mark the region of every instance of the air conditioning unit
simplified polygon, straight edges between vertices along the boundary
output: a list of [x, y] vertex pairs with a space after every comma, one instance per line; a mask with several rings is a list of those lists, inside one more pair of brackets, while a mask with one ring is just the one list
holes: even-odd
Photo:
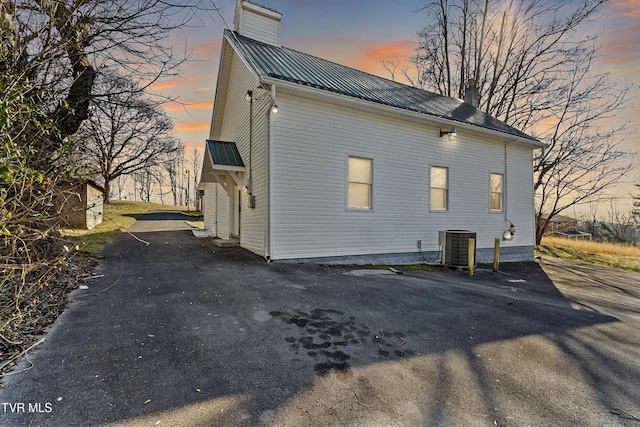
[[[468, 266], [468, 251], [469, 239], [476, 239], [476, 233], [468, 230], [448, 230], [439, 232], [439, 243], [442, 253], [442, 264], [451, 267], [464, 267]], [[475, 255], [475, 246], [474, 249], [474, 262], [476, 258]]]

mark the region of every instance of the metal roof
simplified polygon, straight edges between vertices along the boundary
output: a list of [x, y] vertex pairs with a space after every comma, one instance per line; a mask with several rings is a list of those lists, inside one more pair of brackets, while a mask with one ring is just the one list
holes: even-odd
[[214, 169], [218, 166], [236, 167], [243, 168], [245, 167], [241, 156], [235, 143], [222, 141], [206, 140], [206, 147], [211, 159], [212, 165]]
[[225, 37], [238, 53], [246, 59], [259, 77], [276, 79], [376, 103], [462, 123], [496, 131], [528, 140], [535, 143], [539, 140], [520, 131], [460, 100], [440, 95], [386, 79], [307, 54], [288, 48], [269, 45], [240, 35], [230, 30], [225, 30]]

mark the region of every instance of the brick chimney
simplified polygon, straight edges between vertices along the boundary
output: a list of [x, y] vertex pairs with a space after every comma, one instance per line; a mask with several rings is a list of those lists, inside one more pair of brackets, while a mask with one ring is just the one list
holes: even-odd
[[478, 90], [476, 86], [476, 82], [475, 79], [469, 79], [467, 87], [465, 89], [464, 102], [473, 106], [473, 107], [479, 108], [479, 101]]

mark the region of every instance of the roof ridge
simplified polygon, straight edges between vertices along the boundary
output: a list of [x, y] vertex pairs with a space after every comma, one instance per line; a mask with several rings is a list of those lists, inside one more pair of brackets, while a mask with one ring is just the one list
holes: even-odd
[[465, 103], [462, 99], [450, 97], [448, 96], [439, 94], [435, 92], [423, 89], [404, 83], [393, 80], [365, 71], [346, 65], [311, 54], [285, 46], [274, 46], [267, 43], [244, 36], [233, 30], [226, 29], [224, 30], [235, 34], [235, 36], [249, 40], [253, 43], [260, 44], [271, 49], [278, 49], [293, 52], [328, 63], [354, 71], [358, 73], [367, 75], [375, 79], [383, 80], [388, 83], [404, 87], [410, 89], [430, 94], [434, 96], [458, 101], [461, 103]]
[[[273, 78], [323, 90], [366, 101], [420, 113], [432, 117], [440, 118], [525, 139], [533, 143], [540, 143], [537, 139], [467, 103], [462, 100], [450, 97], [392, 80], [291, 48], [284, 46], [275, 46], [241, 35], [225, 28], [225, 34], [238, 53], [244, 56], [251, 65], [258, 76]], [[308, 59], [306, 64], [300, 64], [303, 58]]]

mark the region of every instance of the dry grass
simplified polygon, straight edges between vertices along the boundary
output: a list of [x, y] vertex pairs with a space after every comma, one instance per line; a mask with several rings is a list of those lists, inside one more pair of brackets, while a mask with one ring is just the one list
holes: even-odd
[[625, 257], [640, 257], [640, 247], [635, 246], [610, 243], [597, 242], [581, 239], [583, 240], [570, 239], [558, 237], [544, 237], [542, 243], [544, 245], [556, 246], [594, 253], [620, 256]]
[[204, 221], [186, 221], [187, 224], [193, 228], [197, 229], [204, 230]]
[[537, 248], [539, 253], [587, 263], [591, 263], [640, 272], [640, 248], [629, 245], [596, 242], [585, 240], [578, 240], [556, 237], [544, 237], [541, 244]]

